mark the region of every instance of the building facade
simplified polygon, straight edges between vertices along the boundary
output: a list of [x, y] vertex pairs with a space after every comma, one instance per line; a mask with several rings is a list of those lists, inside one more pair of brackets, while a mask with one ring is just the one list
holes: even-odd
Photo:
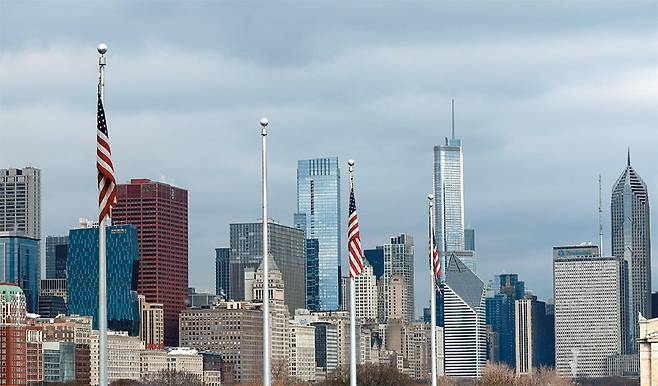
[[455, 138], [453, 130], [453, 136], [445, 139], [445, 144], [434, 146], [433, 157], [433, 192], [436, 204], [434, 216], [439, 250], [443, 252], [450, 251], [461, 251], [465, 250], [464, 235], [464, 189], [463, 166], [463, 153], [461, 139]]
[[651, 273], [650, 212], [648, 191], [647, 186], [631, 165], [629, 152], [626, 168], [613, 186], [611, 201], [611, 223], [612, 255], [624, 259], [628, 267], [627, 287], [628, 295], [627, 308], [628, 322], [626, 336], [626, 351], [631, 352], [637, 352], [637, 335], [639, 330], [638, 317], [639, 313], [648, 318], [651, 314]]
[[640, 386], [650, 386], [658, 384], [658, 318], [646, 319], [642, 317], [639, 320], [639, 336], [640, 370]]
[[[139, 337], [130, 336], [125, 332], [108, 331], [107, 343], [108, 351], [107, 359], [108, 379], [109, 383], [119, 380], [140, 380], [140, 353], [144, 349]], [[90, 336], [91, 385], [99, 385], [99, 338], [98, 331], [94, 330]]]
[[7, 169], [0, 169], [0, 232], [16, 232], [26, 234], [29, 238], [41, 240], [41, 170], [33, 167], [26, 167], [22, 169], [11, 168]]
[[164, 308], [162, 304], [158, 303], [147, 303], [144, 295], [138, 295], [140, 314], [140, 340], [145, 344], [145, 349], [164, 349]]
[[68, 243], [68, 236], [46, 236], [46, 279], [66, 279], [66, 266]]
[[215, 248], [215, 274], [216, 294], [224, 299], [230, 299], [230, 252], [230, 248]]
[[299, 160], [297, 168], [297, 211], [295, 215], [295, 225], [304, 231], [305, 238], [318, 240], [317, 257], [317, 283], [309, 283], [318, 287], [306, 291], [312, 294], [317, 293], [317, 299], [309, 299], [309, 305], [317, 304], [317, 308], [312, 311], [324, 311], [337, 310], [339, 306], [339, 281], [341, 274], [341, 256], [342, 246], [341, 242], [340, 189], [340, 170], [337, 157], [329, 157], [304, 160]]
[[188, 278], [188, 192], [182, 188], [160, 182], [156, 182], [145, 179], [131, 179], [129, 184], [118, 184], [118, 204], [112, 211], [112, 219], [114, 225], [129, 224], [136, 225], [138, 232], [140, 267], [139, 272], [138, 293], [144, 295], [148, 302], [163, 304], [165, 319], [165, 344], [169, 346], [178, 346], [178, 314], [184, 309], [187, 298]]
[[289, 356], [289, 375], [303, 382], [314, 382], [316, 377], [315, 342], [315, 326], [291, 320], [289, 328], [290, 333]]
[[31, 237], [25, 233], [12, 231], [10, 232], [0, 232], [0, 282], [14, 283], [23, 289], [24, 295], [26, 300], [27, 312], [34, 313], [38, 312], [38, 305], [40, 270], [39, 245], [39, 240]]
[[[382, 246], [384, 257], [384, 273], [382, 277], [382, 285], [383, 293], [381, 297], [384, 301], [384, 315], [387, 316], [393, 304], [388, 301], [394, 298], [389, 297], [389, 288], [391, 281], [394, 276], [398, 276], [403, 280], [405, 288], [404, 298], [407, 303], [394, 305], [404, 308], [404, 320], [411, 322], [415, 320], [414, 283], [414, 242], [412, 236], [405, 234], [400, 234], [399, 236], [391, 237], [390, 243]], [[387, 322], [384, 318], [383, 322]]]
[[546, 314], [546, 310], [545, 303], [537, 300], [536, 297], [515, 300], [515, 337], [516, 373], [526, 375], [534, 373], [537, 369], [543, 366], [548, 367], [554, 367], [554, 357], [555, 353], [553, 317]]
[[22, 386], [27, 384], [27, 362], [26, 339], [26, 305], [25, 296], [22, 289], [18, 286], [6, 283], [0, 283], [0, 357], [2, 361], [0, 368], [0, 384], [15, 386]]

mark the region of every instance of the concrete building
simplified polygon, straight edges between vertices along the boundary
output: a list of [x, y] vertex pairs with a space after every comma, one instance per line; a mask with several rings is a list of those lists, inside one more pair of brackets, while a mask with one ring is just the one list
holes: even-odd
[[205, 292], [196, 292], [196, 290], [193, 286], [188, 289], [188, 297], [187, 306], [190, 308], [212, 308], [215, 303], [219, 300], [220, 296], [211, 293]]
[[199, 381], [203, 381], [204, 377], [203, 357], [197, 350], [186, 348], [173, 348], [167, 351], [161, 350], [145, 350], [140, 353], [140, 375], [142, 379], [157, 376], [159, 372], [166, 371], [181, 372], [191, 374], [197, 377]]
[[[384, 253], [384, 273], [382, 277], [383, 283], [382, 287], [383, 291], [383, 298], [386, 299], [384, 306], [384, 315], [388, 316], [389, 312], [388, 310], [392, 305], [389, 301], [397, 298], [392, 298], [388, 296], [389, 285], [393, 276], [402, 276], [406, 289], [405, 293], [406, 303], [395, 305], [404, 307], [404, 320], [412, 323], [415, 319], [414, 286], [414, 245], [413, 236], [402, 234], [391, 238], [390, 243], [382, 246]], [[385, 318], [382, 322], [386, 322]]]
[[516, 373], [526, 375], [534, 373], [540, 366], [554, 367], [554, 321], [552, 316], [546, 314], [545, 302], [539, 301], [534, 297], [521, 299], [515, 301], [515, 335]]
[[[373, 272], [373, 267], [365, 261], [363, 272], [355, 278], [356, 319], [362, 322], [378, 320], [378, 291], [377, 280]], [[349, 301], [350, 297], [350, 293], [349, 277], [343, 277], [343, 301], [341, 310], [349, 310], [350, 306]]]
[[390, 322], [393, 320], [407, 321], [408, 314], [407, 305], [409, 301], [409, 298], [414, 295], [409, 296], [407, 283], [405, 282], [405, 278], [401, 275], [394, 275], [390, 277], [387, 292], [386, 310], [387, 308], [386, 320]]
[[328, 322], [335, 326], [336, 330], [337, 344], [337, 368], [341, 368], [345, 366], [349, 366], [349, 356], [350, 350], [349, 345], [350, 339], [349, 335], [350, 329], [350, 317], [348, 311], [337, 311], [333, 312], [329, 311], [320, 311], [310, 314], [319, 322]]
[[555, 317], [555, 363], [558, 374], [562, 376], [579, 377], [599, 377], [607, 375], [607, 357], [623, 353], [625, 345], [626, 297], [626, 266], [623, 258], [615, 257], [601, 257], [597, 246], [584, 244], [576, 246], [553, 247], [553, 258]]
[[[144, 347], [139, 337], [129, 336], [125, 331], [108, 331], [108, 380], [110, 383], [119, 379], [130, 380], [140, 380], [140, 354]], [[98, 331], [93, 330], [90, 339], [91, 385], [99, 385], [99, 338]]]
[[18, 232], [26, 234], [29, 238], [41, 240], [41, 170], [33, 167], [26, 167], [22, 169], [11, 168], [7, 169], [0, 169], [0, 232]]
[[147, 303], [144, 295], [139, 295], [138, 297], [140, 312], [140, 339], [144, 344], [146, 349], [164, 349], [164, 312], [163, 305], [158, 303]]
[[652, 386], [658, 384], [658, 318], [650, 319], [646, 319], [640, 316], [639, 321], [639, 339], [640, 367], [640, 386]]
[[22, 386], [27, 384], [26, 339], [26, 303], [25, 296], [21, 288], [12, 284], [0, 283], [0, 358], [2, 358], [2, 366], [0, 366], [0, 384], [16, 386]]
[[315, 340], [315, 326], [291, 319], [289, 327], [290, 334], [289, 355], [289, 375], [303, 382], [313, 382], [316, 378], [316, 360], [315, 355], [316, 351]]

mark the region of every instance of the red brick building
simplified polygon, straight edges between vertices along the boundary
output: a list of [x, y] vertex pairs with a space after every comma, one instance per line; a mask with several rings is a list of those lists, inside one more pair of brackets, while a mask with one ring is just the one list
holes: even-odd
[[24, 294], [20, 287], [9, 283], [0, 283], [0, 359], [0, 385], [22, 386], [27, 384], [26, 357], [26, 302]]
[[147, 302], [164, 304], [164, 341], [166, 346], [178, 346], [178, 320], [180, 311], [186, 307], [188, 282], [188, 198], [186, 190], [164, 183], [151, 181], [147, 179], [131, 179], [129, 183], [118, 185], [118, 205], [112, 211], [112, 221], [114, 225], [129, 224], [137, 226], [138, 232], [140, 261], [138, 293], [144, 295]]

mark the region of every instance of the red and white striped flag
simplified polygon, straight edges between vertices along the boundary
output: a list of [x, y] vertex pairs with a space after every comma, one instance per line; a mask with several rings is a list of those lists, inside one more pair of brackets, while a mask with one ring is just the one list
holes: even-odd
[[99, 91], [98, 96], [97, 127], [97, 172], [99, 195], [99, 223], [103, 221], [106, 217], [110, 218], [110, 211], [117, 203], [117, 192], [116, 181], [112, 162], [107, 125], [104, 111], [103, 102]]
[[430, 258], [432, 263], [434, 277], [437, 287], [440, 283], [441, 269], [441, 260], [439, 251], [436, 242], [435, 238], [434, 225], [430, 218], [430, 224], [429, 228], [430, 232], [430, 246], [431, 254]]
[[348, 220], [348, 244], [349, 254], [350, 278], [353, 278], [362, 273], [365, 264], [363, 263], [364, 257], [360, 237], [358, 220], [353, 186], [350, 191], [349, 217]]

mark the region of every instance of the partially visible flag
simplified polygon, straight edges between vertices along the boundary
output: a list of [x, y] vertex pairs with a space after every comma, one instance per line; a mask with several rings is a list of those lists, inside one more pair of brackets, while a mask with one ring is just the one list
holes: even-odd
[[99, 223], [105, 219], [110, 217], [110, 209], [116, 205], [117, 201], [117, 194], [116, 181], [111, 157], [111, 153], [107, 125], [101, 95], [99, 91], [98, 96], [97, 127], [97, 172], [99, 195]]
[[430, 235], [429, 235], [431, 255], [430, 257], [432, 264], [435, 281], [437, 286], [440, 284], [441, 268], [441, 261], [439, 251], [436, 242], [435, 238], [434, 225], [430, 218], [430, 224], [429, 229]]
[[349, 254], [350, 278], [353, 278], [358, 275], [363, 271], [364, 265], [363, 261], [364, 257], [360, 239], [359, 226], [353, 187], [352, 187], [350, 191], [349, 217], [348, 220], [348, 244]]

